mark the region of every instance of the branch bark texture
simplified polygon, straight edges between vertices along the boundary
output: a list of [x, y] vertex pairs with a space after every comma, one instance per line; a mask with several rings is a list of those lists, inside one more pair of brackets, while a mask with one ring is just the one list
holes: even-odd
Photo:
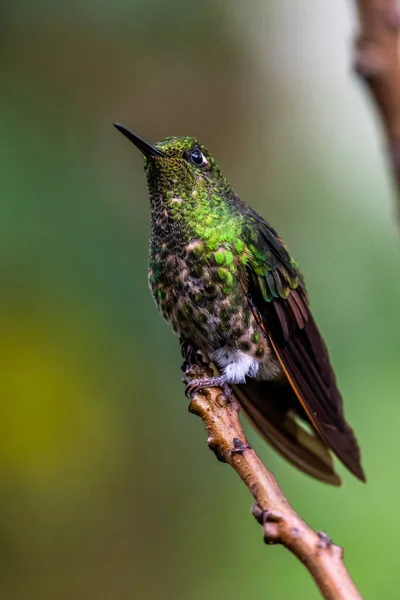
[[397, 189], [397, 216], [400, 221], [400, 69], [399, 46], [400, 18], [400, 8], [398, 0], [356, 0], [359, 22], [359, 31], [355, 44], [355, 70], [367, 86], [381, 120], [387, 142], [387, 150]]
[[[256, 503], [253, 507], [253, 514], [264, 530], [264, 541], [268, 544], [282, 544], [289, 550], [303, 563], [310, 573], [324, 598], [328, 600], [356, 600], [362, 598], [355, 586], [343, 563], [343, 550], [332, 542], [326, 534], [313, 531], [299, 516], [289, 504], [273, 475], [264, 465], [256, 453], [247, 442], [239, 420], [239, 405], [235, 398], [228, 400], [217, 387], [203, 390], [194, 396], [189, 407], [190, 412], [201, 417], [208, 434], [208, 444], [220, 461], [227, 463], [234, 469], [251, 493]], [[195, 378], [204, 378], [211, 374], [206, 367], [192, 366], [184, 373], [187, 382]]]

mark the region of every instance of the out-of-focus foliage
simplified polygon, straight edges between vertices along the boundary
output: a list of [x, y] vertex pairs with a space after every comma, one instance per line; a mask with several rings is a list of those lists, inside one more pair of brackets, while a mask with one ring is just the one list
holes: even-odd
[[400, 304], [399, 251], [391, 197], [375, 115], [349, 70], [353, 18], [348, 3], [297, 2], [187, 1], [112, 0], [77, 2], [12, 0], [0, 7], [0, 195], [0, 401], [0, 597], [9, 600], [118, 598], [208, 600], [224, 598], [318, 598], [318, 594], [304, 568], [282, 548], [263, 548], [260, 530], [249, 514], [250, 496], [231, 471], [217, 462], [208, 450], [200, 422], [189, 415], [180, 380], [178, 343], [158, 316], [147, 289], [147, 245], [149, 214], [141, 157], [110, 125], [118, 119], [153, 142], [166, 135], [196, 135], [207, 144], [240, 194], [280, 230], [304, 270], [316, 316], [327, 339], [344, 396], [347, 415], [360, 439], [369, 484], [362, 486], [346, 472], [342, 489], [331, 489], [296, 472], [250, 432], [253, 444], [271, 467], [294, 506], [313, 527], [325, 530], [346, 549], [346, 561], [362, 592], [370, 598], [396, 597], [400, 584], [395, 546], [400, 525], [398, 459], [400, 455], [399, 308]]

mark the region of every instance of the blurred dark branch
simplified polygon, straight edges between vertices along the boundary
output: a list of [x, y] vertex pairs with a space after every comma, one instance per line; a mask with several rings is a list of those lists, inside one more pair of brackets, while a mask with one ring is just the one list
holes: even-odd
[[[317, 534], [292, 509], [274, 477], [263, 464], [256, 453], [247, 442], [239, 420], [239, 404], [234, 398], [228, 401], [218, 388], [210, 388], [195, 395], [191, 401], [189, 411], [201, 417], [208, 434], [208, 444], [221, 462], [228, 463], [236, 472], [248, 488], [256, 502], [252, 510], [254, 516], [263, 527], [264, 533], [264, 541], [268, 544], [282, 544], [296, 556], [307, 568], [325, 599], [332, 600], [357, 600], [361, 597], [343, 563], [343, 549], [334, 545], [327, 535], [321, 532]], [[185, 378], [187, 382], [194, 378], [203, 378], [212, 374], [206, 367], [192, 366], [185, 371]]]
[[400, 68], [399, 51], [400, 9], [397, 0], [356, 0], [360, 26], [356, 41], [355, 70], [367, 86], [382, 121], [387, 142], [387, 151], [397, 187], [397, 215], [400, 220]]

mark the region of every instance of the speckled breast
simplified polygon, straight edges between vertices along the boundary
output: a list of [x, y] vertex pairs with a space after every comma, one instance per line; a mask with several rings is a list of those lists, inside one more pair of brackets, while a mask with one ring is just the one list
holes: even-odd
[[[205, 351], [210, 352], [227, 345], [237, 348], [260, 359], [268, 352], [268, 342], [257, 325], [242, 289], [238, 267], [239, 257], [233, 255], [229, 248], [220, 247], [214, 252], [205, 253], [202, 241], [195, 240], [172, 252], [165, 243], [151, 249], [150, 257], [149, 282], [152, 293], [160, 312], [177, 334]], [[228, 264], [223, 260], [224, 252], [228, 253]]]

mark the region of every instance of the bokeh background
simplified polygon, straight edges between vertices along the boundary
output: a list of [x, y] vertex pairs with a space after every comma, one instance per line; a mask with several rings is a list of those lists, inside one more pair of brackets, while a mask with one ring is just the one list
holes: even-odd
[[295, 1], [189, 0], [69, 0], [13, 0], [0, 4], [0, 281], [0, 597], [6, 600], [144, 599], [217, 600], [228, 598], [319, 598], [306, 570], [284, 548], [264, 548], [260, 529], [250, 514], [251, 496], [233, 473], [210, 454], [201, 422], [189, 414], [181, 383], [179, 345], [157, 313], [146, 285], [149, 209], [141, 156], [111, 125], [117, 119], [153, 142], [167, 135], [196, 135], [209, 146], [237, 191], [278, 229], [305, 272], [316, 317], [328, 343], [345, 400], [346, 412], [359, 437], [369, 484], [363, 486], [339, 466], [345, 484], [337, 490], [312, 480], [285, 463], [250, 431], [251, 442], [273, 471], [292, 504], [314, 528], [324, 530], [345, 548], [346, 562], [362, 593], [369, 598], [398, 597], [400, 576], [398, 565], [400, 421], [400, 308], [399, 246], [391, 185], [383, 155], [379, 125], [366, 94], [351, 73], [350, 59], [355, 17], [350, 2]]

